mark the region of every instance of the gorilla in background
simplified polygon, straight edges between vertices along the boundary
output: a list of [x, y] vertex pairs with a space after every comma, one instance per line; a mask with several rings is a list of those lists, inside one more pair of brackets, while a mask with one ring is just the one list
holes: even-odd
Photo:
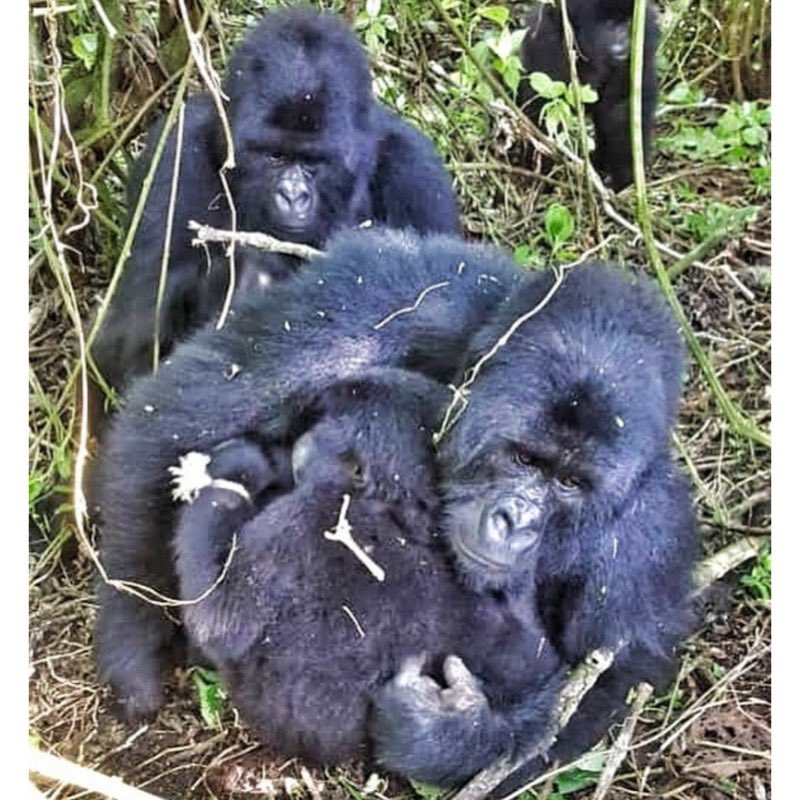
[[[542, 311], [523, 324], [485, 365], [471, 388], [467, 410], [444, 439], [439, 461], [447, 520], [445, 533], [465, 583], [478, 594], [505, 598], [521, 619], [539, 618], [562, 660], [572, 667], [598, 646], [617, 651], [613, 664], [589, 693], [546, 757], [516, 772], [496, 793], [504, 797], [556, 759], [564, 763], [591, 747], [624, 712], [627, 690], [642, 680], [662, 690], [674, 671], [674, 650], [690, 624], [688, 600], [697, 541], [689, 489], [670, 452], [670, 434], [679, 403], [684, 362], [677, 324], [654, 284], [599, 263], [574, 268]], [[379, 756], [390, 769], [412, 775], [417, 753], [438, 747], [431, 733], [444, 715], [430, 706], [424, 675], [418, 684], [398, 677], [377, 697]], [[467, 365], [489, 349], [515, 320], [538, 304], [553, 283], [550, 275], [535, 276], [502, 306], [495, 319], [477, 334]], [[474, 708], [466, 707], [460, 717], [464, 735], [477, 722]]]
[[[242, 42], [230, 61], [224, 88], [237, 163], [230, 179], [239, 229], [263, 231], [280, 239], [322, 247], [333, 232], [370, 220], [398, 228], [410, 227], [420, 232], [459, 233], [458, 209], [449, 177], [429, 139], [374, 100], [366, 54], [350, 28], [338, 18], [306, 7], [268, 12], [258, 27]], [[226, 152], [221, 124], [209, 94], [188, 99], [166, 289], [159, 321], [160, 353], [163, 359], [178, 340], [219, 313], [229, 282], [229, 267], [221, 247], [214, 249], [210, 263], [191, 243], [190, 219], [228, 230], [232, 220], [218, 175]], [[177, 129], [169, 135], [123, 277], [93, 351], [96, 364], [109, 384], [121, 392], [129, 378], [152, 368], [156, 299], [177, 142]], [[245, 297], [293, 271], [298, 259], [239, 247], [237, 291]], [[129, 187], [129, 206], [135, 206], [163, 121], [151, 131], [148, 147], [135, 168]]]
[[[616, 192], [633, 182], [630, 104], [630, 31], [634, 0], [567, 0], [567, 11], [576, 39], [578, 76], [582, 83], [591, 85], [598, 92], [598, 101], [586, 107], [594, 125], [596, 146], [592, 159], [596, 170]], [[544, 72], [553, 79], [570, 83], [569, 63], [564, 43], [560, 6], [536, 3], [528, 20], [528, 29], [522, 44], [521, 61], [526, 72]], [[646, 160], [649, 154], [653, 131], [658, 86], [655, 57], [659, 33], [655, 6], [650, 4], [647, 11], [642, 82], [642, 131]], [[534, 93], [527, 80], [520, 82], [519, 104], [538, 126], [545, 101]]]
[[[154, 376], [145, 376], [132, 385], [124, 407], [113, 419], [94, 471], [101, 558], [110, 577], [144, 584], [172, 598], [178, 593], [170, 545], [175, 526], [175, 507], [170, 498], [168, 468], [190, 451], [209, 453], [216, 445], [233, 438], [248, 437], [268, 451], [282, 445], [291, 446], [307, 425], [303, 414], [326, 387], [371, 368], [397, 365], [449, 383], [471, 336], [526, 275], [511, 259], [496, 249], [439, 236], [421, 237], [408, 231], [374, 230], [343, 233], [331, 242], [328, 254], [312, 260], [290, 280], [281, 283], [251, 304], [244, 303], [220, 332], [209, 326], [178, 346]], [[101, 583], [96, 635], [98, 665], [101, 678], [110, 682], [129, 720], [153, 715], [162, 702], [161, 674], [176, 628], [160, 608]]]
[[[440, 719], [413, 753], [402, 753], [409, 777], [442, 786], [460, 783], [520, 742], [551, 735], [557, 693], [567, 672], [533, 613], [520, 619], [501, 597], [473, 593], [458, 583], [437, 528], [439, 501], [430, 435], [450, 394], [440, 385], [415, 373], [387, 369], [363, 373], [324, 392], [314, 410], [316, 421], [293, 447], [294, 490], [270, 501], [275, 468], [256, 443], [240, 437], [216, 446], [208, 469], [219, 482], [204, 489], [181, 513], [174, 543], [182, 599], [199, 598], [220, 575], [236, 531], [236, 550], [223, 582], [201, 601], [183, 609], [187, 634], [221, 672], [234, 703], [263, 740], [283, 754], [333, 764], [370, 756], [367, 727], [371, 697], [394, 675], [419, 685]], [[335, 529], [344, 494], [352, 498], [346, 512], [352, 535], [380, 572], [371, 574], [349, 549], [322, 534]], [[466, 729], [460, 723], [464, 708], [470, 708], [476, 724]], [[445, 686], [420, 675], [424, 664]]]

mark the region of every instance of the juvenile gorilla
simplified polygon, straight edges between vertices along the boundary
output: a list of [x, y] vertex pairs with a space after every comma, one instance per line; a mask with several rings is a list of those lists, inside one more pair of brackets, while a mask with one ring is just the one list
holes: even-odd
[[[577, 50], [577, 70], [580, 81], [593, 87], [598, 92], [598, 101], [587, 106], [594, 125], [596, 148], [593, 154], [593, 162], [596, 169], [615, 191], [623, 189], [633, 181], [632, 164], [630, 103], [630, 29], [634, 0], [567, 0], [568, 16], [575, 35]], [[521, 54], [523, 67], [528, 72], [544, 72], [553, 79], [570, 83], [570, 73], [564, 41], [560, 5], [536, 4], [530, 16]], [[655, 8], [651, 5], [647, 8], [642, 83], [642, 131], [646, 159], [651, 145], [658, 86], [655, 59], [659, 33]], [[545, 101], [534, 94], [527, 80], [520, 83], [520, 104], [535, 123], [539, 125], [540, 115]]]
[[[511, 259], [492, 248], [470, 245], [450, 237], [420, 237], [409, 232], [375, 230], [346, 233], [332, 241], [327, 255], [311, 261], [305, 268], [250, 305], [244, 304], [220, 332], [208, 327], [177, 347], [155, 376], [146, 376], [132, 386], [124, 408], [115, 416], [95, 470], [101, 557], [110, 577], [147, 585], [173, 598], [177, 591], [170, 546], [175, 520], [167, 469], [190, 451], [209, 452], [222, 441], [245, 436], [269, 449], [293, 442], [305, 428], [304, 412], [328, 386], [371, 368], [397, 366], [415, 370], [448, 383], [471, 336], [524, 277]], [[160, 609], [103, 583], [100, 587], [96, 639], [99, 672], [112, 685], [129, 719], [152, 715], [162, 702], [161, 674], [176, 627]]]
[[[409, 777], [441, 785], [461, 782], [521, 741], [551, 735], [556, 693], [566, 672], [534, 614], [519, 619], [502, 598], [470, 592], [458, 583], [436, 527], [439, 503], [431, 442], [432, 429], [449, 395], [443, 387], [414, 373], [387, 369], [338, 384], [322, 396], [314, 411], [320, 420], [296, 442], [293, 452], [295, 489], [261, 506], [260, 494], [272, 484], [274, 468], [257, 445], [242, 438], [226, 442], [213, 451], [210, 471], [219, 478], [243, 483], [205, 488], [181, 514], [175, 543], [182, 598], [199, 598], [220, 575], [236, 531], [236, 549], [223, 582], [199, 603], [185, 607], [184, 620], [189, 636], [221, 671], [233, 700], [258, 735], [281, 752], [331, 764], [369, 756], [367, 725], [371, 697], [391, 677], [418, 684], [435, 717], [435, 726], [402, 757]], [[346, 511], [353, 537], [383, 575], [371, 573], [352, 551], [323, 534], [335, 529], [344, 494], [352, 498]], [[420, 673], [424, 662], [446, 687]], [[473, 724], [461, 726], [465, 714]]]
[[[547, 756], [511, 777], [497, 792], [504, 797], [555, 758], [564, 763], [592, 746], [621, 714], [628, 689], [643, 680], [662, 690], [674, 670], [674, 650], [689, 626], [688, 598], [697, 543], [689, 490], [670, 453], [670, 433], [678, 407], [684, 363], [676, 322], [653, 284], [600, 263], [574, 268], [543, 309], [523, 324], [483, 366], [470, 390], [467, 408], [443, 441], [440, 463], [447, 519], [445, 535], [457, 559], [457, 570], [477, 594], [501, 597], [524, 619], [529, 616], [543, 620], [548, 637], [565, 663], [575, 665], [598, 646], [617, 652], [612, 666], [589, 692]], [[410, 772], [420, 740], [435, 749], [427, 734], [440, 718], [427, 701], [425, 684], [396, 679], [377, 697], [383, 763], [402, 774]], [[495, 320], [479, 332], [466, 363], [471, 364], [500, 338], [514, 321], [538, 305], [552, 285], [552, 276], [536, 276], [503, 305]], [[465, 711], [461, 721], [464, 735], [471, 729], [472, 715]], [[450, 753], [456, 762], [461, 756], [457, 748]]]
[[[373, 100], [367, 56], [351, 30], [337, 17], [304, 8], [268, 12], [259, 26], [244, 40], [231, 59], [224, 87], [236, 161], [230, 179], [238, 229], [262, 231], [281, 239], [322, 247], [334, 231], [370, 220], [398, 228], [410, 227], [422, 232], [459, 232], [458, 209], [449, 178], [429, 139]], [[175, 342], [219, 313], [229, 284], [229, 265], [220, 248], [213, 248], [210, 261], [190, 243], [194, 234], [186, 229], [190, 219], [228, 230], [233, 222], [218, 174], [227, 154], [222, 126], [209, 94], [192, 97], [187, 103], [172, 236], [169, 245], [169, 268], [158, 327], [161, 358], [168, 354]], [[177, 143], [177, 129], [170, 132], [126, 267], [93, 353], [97, 365], [109, 384], [121, 391], [130, 377], [152, 369], [156, 302]], [[236, 279], [239, 295], [249, 296], [274, 280], [286, 277], [295, 267], [298, 259], [239, 247]], [[129, 187], [129, 205], [134, 207], [163, 125], [160, 121], [150, 133], [148, 148], [138, 163]]]

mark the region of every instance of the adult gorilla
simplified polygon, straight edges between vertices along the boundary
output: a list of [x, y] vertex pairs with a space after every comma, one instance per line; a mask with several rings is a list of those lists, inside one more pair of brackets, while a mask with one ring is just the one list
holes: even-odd
[[[498, 791], [502, 797], [554, 759], [564, 762], [588, 749], [621, 715], [629, 688], [644, 680], [662, 689], [674, 670], [674, 649], [688, 629], [691, 570], [698, 543], [688, 487], [670, 452], [670, 435], [679, 402], [684, 363], [677, 325], [654, 285], [600, 263], [573, 269], [542, 311], [524, 323], [484, 365], [470, 389], [468, 407], [444, 440], [441, 455], [444, 497], [449, 522], [446, 533], [464, 581], [477, 593], [504, 597], [521, 618], [540, 617], [556, 650], [567, 664], [574, 665], [599, 646], [617, 651], [613, 664], [589, 693], [546, 757], [511, 777]], [[456, 712], [444, 703], [436, 710], [422, 674], [417, 684], [403, 676], [388, 685], [379, 699], [375, 734], [383, 763], [400, 773], [413, 775], [421, 753], [437, 750], [433, 732], [448, 731], [447, 742], [459, 742], [480, 721], [481, 697]], [[515, 320], [538, 305], [552, 285], [551, 275], [533, 277], [477, 336], [467, 365], [487, 351]], [[448, 757], [456, 763], [470, 753], [448, 748]]]
[[[312, 260], [289, 281], [281, 282], [251, 305], [244, 303], [220, 332], [207, 327], [176, 348], [157, 373], [135, 383], [114, 420], [94, 471], [101, 532], [101, 556], [110, 577], [146, 585], [174, 598], [177, 588], [170, 547], [175, 521], [167, 470], [189, 451], [209, 452], [222, 441], [246, 435], [267, 449], [293, 442], [304, 430], [306, 412], [325, 387], [374, 367], [401, 366], [449, 382], [472, 334], [523, 279], [524, 273], [506, 256], [493, 248], [467, 244], [451, 237], [419, 237], [409, 232], [375, 230], [346, 233], [332, 241], [327, 255]], [[96, 639], [100, 675], [110, 682], [130, 719], [150, 715], [162, 704], [161, 671], [176, 628], [161, 610], [103, 583], [100, 588]]]
[[[458, 211], [450, 180], [428, 138], [374, 101], [365, 51], [346, 24], [337, 18], [305, 7], [269, 12], [232, 56], [224, 87], [236, 161], [230, 180], [239, 229], [262, 231], [281, 239], [322, 247], [333, 232], [369, 220], [421, 232], [459, 232]], [[226, 154], [221, 122], [209, 95], [198, 95], [187, 102], [172, 238], [169, 243], [169, 269], [158, 329], [161, 357], [186, 334], [218, 314], [228, 287], [230, 271], [221, 249], [214, 250], [210, 262], [191, 243], [189, 219], [228, 229], [232, 219], [218, 175]], [[152, 368], [156, 300], [178, 133], [170, 132], [125, 271], [92, 354], [105, 379], [120, 392], [129, 378]], [[295, 258], [239, 248], [237, 279], [240, 294], [248, 295], [295, 269]], [[147, 149], [137, 165], [129, 189], [129, 204], [134, 205], [163, 123], [155, 125]]]

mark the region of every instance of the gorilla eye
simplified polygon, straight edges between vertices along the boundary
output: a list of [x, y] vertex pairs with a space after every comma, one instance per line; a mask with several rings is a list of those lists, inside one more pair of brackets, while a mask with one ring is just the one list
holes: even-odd
[[267, 164], [273, 166], [279, 166], [283, 164], [286, 160], [283, 154], [273, 152], [267, 154], [266, 159]]
[[522, 448], [514, 448], [512, 452], [512, 460], [518, 465], [530, 469], [537, 469], [544, 470], [546, 465], [541, 459], [529, 451]]
[[570, 492], [575, 492], [585, 488], [585, 481], [579, 476], [567, 474], [556, 478], [556, 480], [560, 487]]
[[350, 453], [343, 459], [348, 468], [354, 484], [355, 488], [364, 488], [367, 482], [364, 469], [362, 465], [354, 454]]

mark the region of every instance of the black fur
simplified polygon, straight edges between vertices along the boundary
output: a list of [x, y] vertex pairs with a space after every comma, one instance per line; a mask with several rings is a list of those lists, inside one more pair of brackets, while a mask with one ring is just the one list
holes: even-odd
[[[592, 85], [598, 94], [598, 101], [586, 107], [594, 124], [596, 148], [593, 154], [593, 162], [596, 169], [615, 191], [622, 189], [633, 181], [630, 124], [630, 27], [634, 0], [568, 0], [567, 8], [577, 45], [577, 71], [581, 83]], [[537, 5], [530, 15], [521, 55], [523, 66], [527, 72], [544, 72], [553, 79], [570, 83], [570, 72], [563, 37], [560, 5]], [[647, 8], [642, 85], [642, 121], [645, 156], [649, 154], [653, 130], [658, 86], [655, 58], [659, 32], [655, 7], [651, 4]], [[520, 104], [537, 125], [544, 101], [535, 96], [526, 79], [520, 83]]]
[[[273, 468], [247, 469], [244, 481], [254, 503], [225, 488], [206, 488], [181, 514], [176, 537], [177, 566], [183, 598], [198, 598], [218, 577], [236, 531], [238, 544], [224, 582], [201, 602], [185, 607], [184, 620], [190, 637], [221, 671], [234, 702], [262, 738], [279, 752], [331, 764], [369, 755], [368, 722], [371, 697], [393, 676], [400, 675], [383, 691], [379, 717], [372, 721], [380, 754], [405, 775], [435, 784], [457, 784], [511, 749], [519, 738], [547, 737], [551, 729], [555, 695], [566, 673], [536, 618], [521, 621], [501, 598], [474, 594], [458, 584], [436, 528], [439, 507], [430, 435], [449, 392], [417, 374], [387, 369], [336, 385], [321, 397], [315, 412], [321, 418], [294, 446], [295, 489], [262, 506], [260, 493], [268, 484]], [[437, 720], [412, 741], [384, 742], [379, 736], [406, 707], [391, 702], [397, 682], [417, 687]], [[334, 530], [344, 493], [352, 497], [347, 513], [353, 536], [386, 575], [380, 582], [340, 543], [326, 540], [322, 532]], [[228, 443], [212, 461], [213, 472], [238, 481], [243, 467], [257, 461], [258, 449], [244, 439]], [[424, 662], [442, 684], [420, 673]]]
[[[169, 546], [175, 522], [167, 469], [188, 451], [210, 452], [218, 443], [245, 435], [267, 449], [286, 442], [290, 445], [307, 424], [307, 414], [319, 393], [334, 383], [374, 367], [402, 366], [448, 382], [471, 335], [523, 277], [512, 261], [492, 248], [469, 245], [451, 238], [379, 230], [348, 233], [332, 241], [329, 252], [255, 302], [238, 308], [223, 330], [205, 329], [177, 348], [156, 374], [133, 384], [124, 408], [115, 416], [95, 472], [101, 534], [101, 556], [110, 577], [143, 583], [173, 597], [177, 590]], [[111, 682], [131, 719], [152, 714], [161, 704], [161, 670], [175, 627], [159, 609], [102, 584], [96, 638], [100, 675]]]
[[[467, 409], [444, 440], [441, 456], [442, 483], [449, 522], [445, 529], [462, 577], [476, 593], [503, 597], [514, 607], [541, 620], [563, 662], [574, 666], [596, 647], [618, 650], [612, 666], [592, 689], [547, 755], [508, 780], [498, 794], [506, 795], [554, 759], [564, 762], [588, 749], [621, 716], [627, 691], [640, 680], [662, 689], [674, 670], [675, 648], [691, 624], [688, 600], [697, 542], [689, 489], [670, 452], [670, 434], [679, 401], [684, 364], [677, 324], [653, 284], [600, 263], [575, 268], [542, 311], [523, 324], [484, 366], [471, 389]], [[468, 364], [488, 349], [517, 318], [537, 305], [553, 283], [551, 275], [532, 278], [477, 336]], [[405, 690], [409, 712], [382, 733], [386, 742], [409, 741], [431, 725], [431, 713], [413, 711], [420, 701], [413, 687]], [[399, 762], [386, 758], [387, 767], [397, 768]]]
[[[322, 247], [333, 232], [368, 220], [423, 232], [459, 232], [458, 210], [450, 179], [428, 138], [373, 100], [366, 53], [347, 25], [335, 16], [304, 8], [268, 12], [259, 26], [243, 41], [231, 59], [224, 88], [230, 100], [226, 109], [235, 147], [236, 168], [229, 174], [239, 229], [262, 231], [282, 239]], [[160, 354], [163, 359], [176, 342], [220, 312], [229, 281], [229, 265], [220, 247], [211, 246], [210, 260], [191, 244], [190, 219], [221, 228], [231, 228], [229, 209], [218, 174], [226, 155], [222, 126], [209, 94], [190, 98], [186, 106], [181, 165], [169, 258], [169, 270], [160, 319]], [[130, 377], [152, 369], [156, 298], [178, 135], [175, 129], [169, 135], [126, 268], [92, 353], [105, 379], [120, 392]], [[239, 247], [237, 263], [237, 286], [241, 296], [248, 296], [294, 271], [297, 259]], [[151, 130], [148, 147], [133, 172], [128, 199], [134, 206], [164, 121]]]

